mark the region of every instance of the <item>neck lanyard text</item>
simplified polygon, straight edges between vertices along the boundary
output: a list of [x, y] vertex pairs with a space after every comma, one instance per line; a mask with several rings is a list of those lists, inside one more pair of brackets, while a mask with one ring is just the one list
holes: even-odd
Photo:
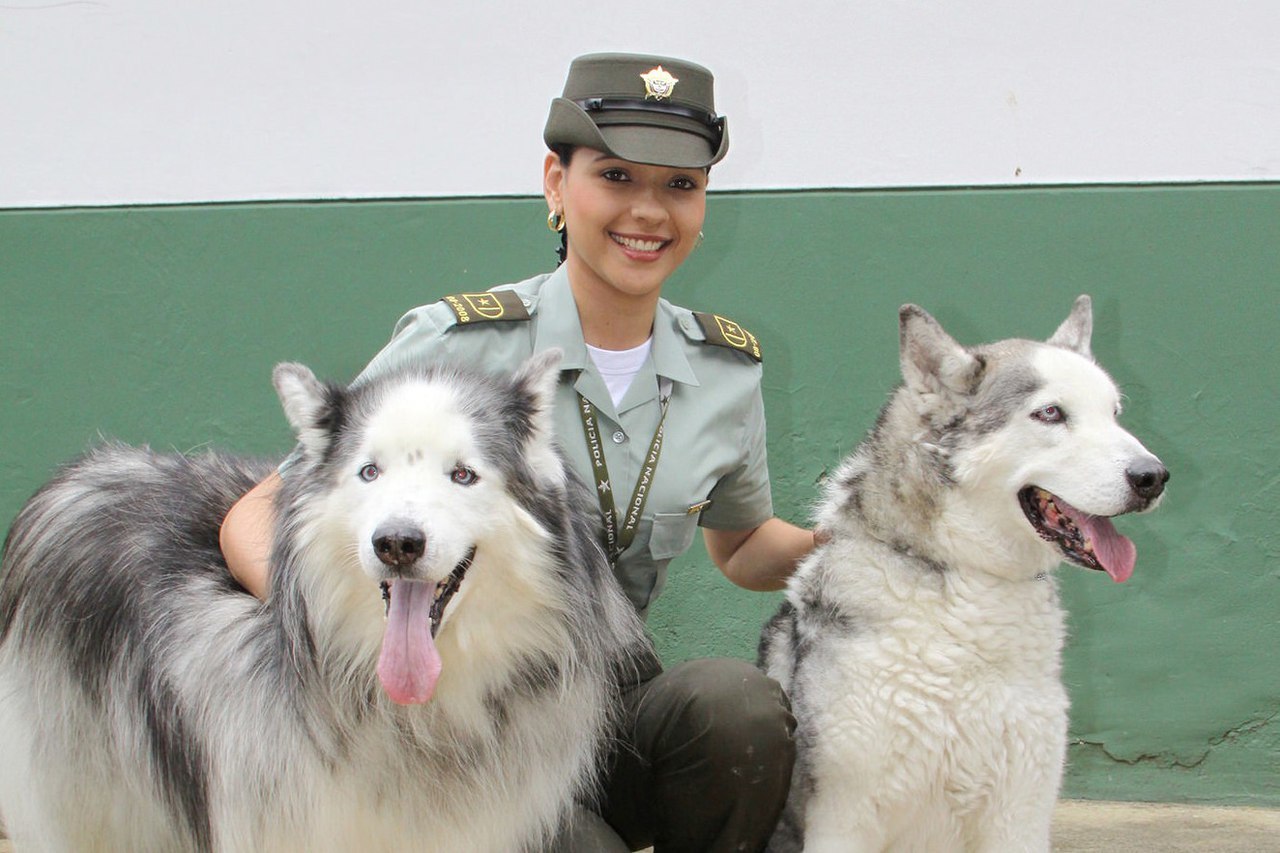
[[662, 447], [666, 416], [669, 404], [669, 393], [661, 396], [661, 415], [619, 530], [617, 509], [599, 432], [599, 420], [596, 408], [579, 392], [580, 412], [604, 526], [606, 552], [612, 565], [616, 563], [619, 556], [633, 541], [658, 463]]

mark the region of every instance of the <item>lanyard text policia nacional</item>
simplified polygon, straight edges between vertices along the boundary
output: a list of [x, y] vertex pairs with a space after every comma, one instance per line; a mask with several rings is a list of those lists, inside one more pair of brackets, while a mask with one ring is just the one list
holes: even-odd
[[665, 419], [669, 403], [669, 393], [661, 396], [661, 415], [630, 500], [619, 531], [618, 514], [598, 429], [598, 417], [595, 407], [579, 392], [580, 411], [605, 530], [605, 548], [611, 563], [616, 563], [618, 557], [633, 541], [657, 466], [663, 442]]

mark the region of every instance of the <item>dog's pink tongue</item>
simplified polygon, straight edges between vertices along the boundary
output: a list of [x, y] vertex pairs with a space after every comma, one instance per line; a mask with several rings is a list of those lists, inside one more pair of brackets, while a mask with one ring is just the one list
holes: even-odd
[[1109, 518], [1102, 517], [1082, 515], [1077, 520], [1082, 527], [1083, 533], [1092, 545], [1094, 553], [1102, 567], [1115, 582], [1122, 583], [1129, 579], [1133, 572], [1136, 562], [1136, 547], [1132, 541], [1118, 532]]
[[387, 694], [397, 704], [423, 704], [431, 699], [441, 671], [441, 660], [430, 632], [430, 610], [435, 584], [395, 579], [391, 582], [390, 601], [377, 673]]

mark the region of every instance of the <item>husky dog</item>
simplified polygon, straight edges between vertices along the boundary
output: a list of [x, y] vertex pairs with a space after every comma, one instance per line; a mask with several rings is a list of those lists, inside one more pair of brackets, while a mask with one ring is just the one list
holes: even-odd
[[788, 690], [798, 719], [798, 757], [789, 803], [769, 849], [776, 851], [1046, 851], [1065, 753], [1068, 700], [1059, 675], [1065, 623], [1051, 571], [1061, 561], [1104, 571], [1119, 583], [1130, 577], [1136, 558], [1135, 545], [1116, 531], [1109, 517], [1153, 508], [1169, 475], [1158, 459], [1116, 423], [1121, 398], [1112, 380], [1091, 360], [1091, 300], [1084, 295], [1048, 343], [1014, 340], [964, 349], [919, 306], [900, 309], [902, 387], [892, 396], [868, 437], [829, 479], [817, 521], [831, 537], [802, 564], [789, 585], [786, 601], [762, 634], [761, 665]]
[[539, 848], [591, 783], [620, 680], [648, 648], [641, 624], [613, 579], [590, 524], [590, 495], [570, 474], [552, 441], [550, 408], [559, 354], [533, 358], [513, 377], [500, 379], [441, 367], [406, 372], [346, 389], [323, 385], [301, 365], [277, 366], [274, 382], [301, 449], [280, 494], [269, 599], [261, 603], [234, 588], [218, 549], [218, 527], [230, 504], [270, 468], [215, 454], [190, 458], [109, 444], [65, 468], [26, 505], [9, 531], [0, 583], [0, 814], [19, 851], [508, 851]]

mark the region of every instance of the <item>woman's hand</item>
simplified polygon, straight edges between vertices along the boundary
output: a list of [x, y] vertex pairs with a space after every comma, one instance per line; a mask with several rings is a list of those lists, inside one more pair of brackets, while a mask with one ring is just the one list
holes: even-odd
[[279, 475], [273, 472], [234, 504], [224, 520], [219, 533], [220, 547], [232, 576], [247, 590], [260, 599], [265, 600], [270, 586], [269, 559], [275, 516], [274, 498], [282, 483]]

